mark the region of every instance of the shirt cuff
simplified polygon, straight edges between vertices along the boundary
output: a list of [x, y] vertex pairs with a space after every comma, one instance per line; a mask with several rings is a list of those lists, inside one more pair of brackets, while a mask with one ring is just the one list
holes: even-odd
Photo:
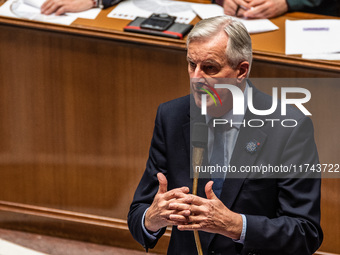
[[247, 224], [247, 220], [245, 215], [241, 214], [243, 223], [242, 227], [242, 231], [241, 234], [240, 239], [237, 240], [233, 239], [233, 241], [239, 243], [244, 244], [246, 233]]
[[144, 234], [145, 234], [149, 241], [151, 241], [151, 242], [156, 240], [157, 239], [157, 235], [160, 233], [161, 229], [160, 229], [156, 232], [152, 232], [152, 233], [147, 230], [144, 224], [145, 220], [145, 216], [147, 211], [149, 208], [147, 208], [144, 213], [142, 217], [142, 221], [141, 223]]

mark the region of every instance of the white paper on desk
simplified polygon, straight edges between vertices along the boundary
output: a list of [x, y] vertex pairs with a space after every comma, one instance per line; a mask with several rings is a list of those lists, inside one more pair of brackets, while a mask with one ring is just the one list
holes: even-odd
[[65, 25], [69, 25], [77, 18], [64, 15], [60, 16], [50, 15], [44, 15], [40, 13], [40, 9], [23, 3], [22, 1], [14, 0], [7, 0], [0, 8], [0, 15], [15, 18], [19, 18], [38, 21], [58, 24]]
[[235, 18], [236, 19], [243, 23], [247, 29], [249, 33], [259, 33], [272, 31], [280, 29], [277, 26], [268, 19], [253, 19], [251, 20]]
[[125, 19], [132, 20], [138, 17], [142, 17], [146, 18], [155, 13], [166, 13], [173, 16], [177, 16], [176, 22], [188, 24], [196, 17], [196, 15], [191, 8], [190, 4], [186, 2], [175, 1], [167, 0], [126, 0], [119, 3], [108, 15], [108, 17], [113, 18]]
[[40, 8], [44, 0], [7, 0], [0, 8], [0, 15], [10, 17], [16, 18], [20, 18], [32, 20], [52, 23], [64, 25], [70, 25], [75, 19], [80, 18], [95, 19], [101, 10], [100, 8], [93, 8], [89, 10], [81, 12], [75, 13], [67, 13], [64, 15], [57, 16], [53, 14], [49, 15], [44, 15], [40, 13]]
[[340, 53], [329, 53], [327, 54], [302, 54], [302, 58], [306, 59], [323, 60], [340, 60]]
[[75, 13], [67, 12], [66, 15], [69, 16], [78, 18], [91, 19], [95, 19], [97, 17], [101, 10], [100, 8], [91, 8], [91, 9], [80, 12], [73, 12]]
[[42, 5], [45, 1], [46, 0], [23, 0], [23, 3], [27, 4], [40, 9]]
[[[67, 12], [66, 15], [69, 16], [80, 18], [91, 19], [95, 19], [98, 15], [101, 10], [100, 8], [91, 8], [91, 9], [79, 12], [73, 12], [75, 13], [69, 12]], [[40, 9], [42, 5], [46, 0], [23, 0], [23, 3], [27, 4]]]
[[286, 48], [285, 50], [286, 54], [310, 54], [329, 53], [340, 52], [340, 20], [324, 19], [316, 19], [314, 20], [300, 20], [296, 21], [286, 20]]
[[201, 19], [205, 19], [218, 16], [223, 16], [224, 14], [224, 8], [216, 4], [203, 4], [191, 3], [191, 6], [193, 10]]
[[[269, 20], [267, 19], [243, 19], [234, 17], [230, 17], [243, 23], [244, 25], [247, 29], [249, 33], [258, 33], [271, 31], [276, 30], [279, 28]], [[191, 6], [195, 13], [203, 19], [213, 17], [226, 15], [224, 13], [223, 7], [220, 6], [216, 4], [198, 4], [192, 3]]]
[[32, 250], [21, 246], [4, 240], [2, 239], [0, 239], [0, 255], [19, 255], [17, 254], [24, 255], [48, 255], [45, 253], [43, 253]]

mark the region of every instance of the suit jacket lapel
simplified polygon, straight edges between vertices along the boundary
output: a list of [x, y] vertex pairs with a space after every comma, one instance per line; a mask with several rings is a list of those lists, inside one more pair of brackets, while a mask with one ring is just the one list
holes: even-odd
[[193, 125], [196, 122], [205, 122], [205, 116], [201, 115], [200, 113], [201, 109], [197, 107], [194, 101], [194, 99], [192, 95], [190, 95], [190, 105], [188, 113], [188, 122], [183, 124], [183, 133], [186, 145], [187, 152], [190, 153], [191, 151], [191, 141], [190, 137]]
[[[234, 150], [231, 159], [230, 166], [235, 166], [238, 171], [242, 166], [249, 166], [253, 165], [261, 151], [261, 145], [263, 145], [266, 139], [267, 135], [259, 128], [241, 128]], [[228, 178], [227, 174], [223, 187], [221, 195], [221, 199], [225, 204], [229, 208], [231, 208], [240, 190], [245, 179], [248, 175], [248, 173], [239, 173], [236, 178]], [[251, 153], [246, 150], [246, 144], [253, 141], [257, 141], [260, 145], [256, 152]]]
[[[185, 140], [187, 152], [190, 158], [192, 154], [191, 137], [190, 137], [192, 129], [194, 123], [199, 122], [205, 122], [205, 116], [201, 115], [201, 110], [195, 104], [193, 96], [191, 94], [190, 99], [190, 109], [188, 112], [188, 122], [183, 124], [183, 135]], [[205, 197], [205, 186], [206, 184], [210, 179], [203, 178], [201, 174], [201, 176], [198, 182], [198, 195], [202, 197]], [[203, 161], [203, 165], [206, 164], [207, 160], [207, 148], [205, 151], [205, 155]], [[189, 160], [190, 160], [191, 163], [191, 157]]]
[[[238, 171], [242, 166], [251, 166], [255, 163], [257, 158], [260, 153], [261, 149], [265, 142], [267, 135], [262, 128], [249, 127], [246, 123], [246, 127], [241, 126], [237, 141], [230, 161], [230, 166], [235, 166]], [[226, 176], [221, 195], [221, 199], [225, 204], [229, 208], [233, 208], [232, 207], [245, 179], [249, 174], [247, 173], [241, 173], [236, 176], [239, 178], [229, 178]], [[253, 102], [256, 103], [256, 109], [266, 109], [267, 106], [265, 101], [262, 97], [262, 93], [255, 88], [249, 81], [248, 83], [253, 89], [254, 93], [253, 94], [254, 99]], [[259, 143], [259, 147], [257, 148], [256, 152], [252, 153], [246, 149], [246, 145], [251, 142]], [[244, 119], [247, 121], [250, 119], [258, 119], [262, 116], [256, 116], [247, 109]]]

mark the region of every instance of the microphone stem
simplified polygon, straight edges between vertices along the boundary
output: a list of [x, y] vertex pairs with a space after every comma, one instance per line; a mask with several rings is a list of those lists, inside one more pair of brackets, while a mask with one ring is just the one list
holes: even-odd
[[194, 236], [197, 249], [198, 255], [203, 255], [202, 249], [200, 241], [199, 235], [197, 230], [194, 230]]
[[[193, 174], [194, 172], [193, 185], [192, 194], [195, 195], [197, 195], [197, 190], [199, 174], [199, 171], [197, 171], [197, 166], [201, 166], [202, 164], [204, 149], [205, 148], [194, 147], [193, 150], [193, 155], [194, 155], [192, 164], [193, 166]], [[203, 255], [201, 244], [198, 232], [197, 230], [194, 230], [194, 237], [198, 254], [199, 255]]]

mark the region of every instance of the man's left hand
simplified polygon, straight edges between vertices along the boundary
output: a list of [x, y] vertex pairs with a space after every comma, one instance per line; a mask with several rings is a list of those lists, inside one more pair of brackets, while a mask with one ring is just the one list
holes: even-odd
[[288, 6], [286, 0], [252, 0], [247, 4], [250, 8], [246, 11], [243, 13], [243, 17], [248, 18], [271, 18], [279, 16], [287, 12], [288, 10]]
[[47, 15], [51, 15], [49, 14], [55, 13], [55, 15], [61, 15], [65, 13], [66, 12], [77, 12], [84, 11], [90, 9], [94, 6], [94, 2], [91, 0], [47, 0], [42, 4], [41, 9], [41, 13]]
[[212, 190], [213, 182], [211, 181], [205, 185], [205, 191], [207, 199], [193, 195], [187, 195], [183, 198], [178, 199], [176, 202], [169, 204], [169, 209], [173, 209], [179, 211], [188, 210], [191, 212], [190, 216], [185, 216], [178, 214], [169, 215], [171, 220], [179, 222], [178, 227], [177, 225], [178, 230], [197, 230], [224, 235], [233, 239], [239, 239], [242, 231], [242, 216], [229, 210], [216, 196]]

